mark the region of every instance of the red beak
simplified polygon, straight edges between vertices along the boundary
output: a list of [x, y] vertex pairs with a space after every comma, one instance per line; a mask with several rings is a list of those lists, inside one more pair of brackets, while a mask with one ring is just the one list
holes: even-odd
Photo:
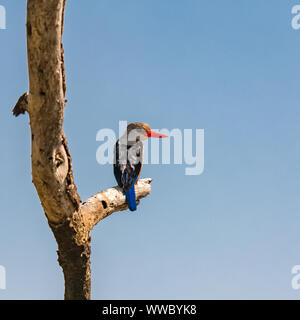
[[169, 136], [159, 133], [155, 132], [151, 130], [150, 129], [147, 133], [149, 138], [151, 137], [160, 138], [164, 138]]

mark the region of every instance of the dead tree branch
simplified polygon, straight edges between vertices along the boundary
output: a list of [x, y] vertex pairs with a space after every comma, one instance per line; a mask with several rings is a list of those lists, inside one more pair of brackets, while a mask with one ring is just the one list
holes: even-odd
[[[73, 173], [72, 160], [63, 129], [66, 86], [66, 80], [62, 39], [64, 24], [64, 15], [66, 0], [27, 0], [27, 46], [29, 81], [29, 93], [21, 96], [13, 111], [16, 116], [27, 111], [29, 115], [32, 141], [32, 173], [33, 181], [49, 224], [58, 244], [58, 260], [63, 270], [65, 281], [65, 299], [90, 299], [91, 285], [90, 255], [91, 251], [90, 242], [90, 232], [97, 223], [114, 212], [125, 210], [127, 206], [123, 192], [117, 187], [100, 192], [82, 204], [74, 180]], [[151, 179], [142, 179], [136, 186], [137, 200], [147, 196], [151, 191]]]
[[28, 100], [28, 94], [26, 93], [24, 93], [19, 99], [16, 104], [14, 108], [13, 109], [13, 115], [17, 117], [18, 116], [21, 114], [25, 114], [26, 110], [27, 112]]

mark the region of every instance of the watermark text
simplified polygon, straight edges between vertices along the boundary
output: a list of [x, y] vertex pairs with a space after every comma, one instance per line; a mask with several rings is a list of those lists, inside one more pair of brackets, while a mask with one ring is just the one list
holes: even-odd
[[293, 6], [292, 10], [292, 14], [294, 15], [291, 22], [292, 28], [295, 30], [299, 30], [300, 28], [300, 5], [296, 5], [294, 6]]
[[6, 10], [4, 6], [2, 5], [0, 5], [0, 29], [6, 29]]
[[4, 266], [0, 265], [0, 290], [5, 290], [6, 288], [6, 270]]
[[[203, 173], [204, 169], [204, 129], [185, 129], [183, 130], [176, 128], [171, 130], [167, 129], [153, 129], [161, 134], [168, 136], [168, 138], [160, 139], [152, 139], [144, 140], [143, 164], [167, 164], [186, 165], [185, 171], [185, 175], [199, 175]], [[112, 129], [107, 128], [97, 131], [96, 140], [101, 143], [96, 152], [96, 160], [101, 165], [114, 163], [114, 152], [115, 144], [117, 140], [117, 135], [120, 139], [124, 139], [124, 135], [120, 136], [126, 131], [127, 125], [127, 121], [119, 121], [119, 136]], [[126, 135], [125, 140], [129, 139]]]

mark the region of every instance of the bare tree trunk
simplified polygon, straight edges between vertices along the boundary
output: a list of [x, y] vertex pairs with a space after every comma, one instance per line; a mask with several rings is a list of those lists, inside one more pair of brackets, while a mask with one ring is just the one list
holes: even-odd
[[[32, 173], [33, 181], [49, 224], [58, 244], [58, 261], [63, 270], [65, 282], [65, 299], [90, 299], [91, 285], [91, 270], [90, 266], [91, 242], [90, 232], [98, 222], [114, 212], [125, 210], [127, 206], [124, 194], [120, 188], [116, 187], [100, 192], [92, 197], [82, 204], [75, 185], [73, 175], [72, 161], [65, 136], [62, 128], [64, 115], [66, 84], [65, 78], [64, 55], [62, 40], [64, 22], [65, 0], [27, 0], [27, 44], [29, 79], [29, 94], [25, 93], [18, 101], [13, 111], [16, 116], [27, 111], [29, 115], [32, 141]], [[137, 201], [151, 193], [151, 179], [144, 179], [139, 181], [136, 187]]]

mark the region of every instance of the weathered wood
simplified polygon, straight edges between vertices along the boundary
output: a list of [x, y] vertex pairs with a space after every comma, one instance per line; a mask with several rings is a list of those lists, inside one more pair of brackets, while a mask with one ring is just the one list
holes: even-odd
[[[91, 241], [90, 232], [97, 223], [114, 212], [121, 211], [127, 209], [126, 198], [118, 186], [99, 192], [82, 204], [74, 181], [72, 164], [72, 160], [63, 130], [66, 84], [64, 57], [62, 38], [64, 23], [65, 0], [27, 0], [27, 44], [29, 83], [29, 93], [21, 96], [13, 111], [16, 116], [27, 111], [29, 115], [32, 141], [32, 173], [33, 181], [49, 224], [58, 245], [58, 261], [63, 270], [65, 281], [65, 299], [90, 299], [91, 285], [91, 272], [90, 265]], [[137, 201], [151, 193], [151, 179], [142, 179], [136, 186], [136, 193]]]
[[[100, 192], [90, 198], [84, 203], [80, 206], [80, 212], [82, 215], [82, 221], [84, 221], [84, 225], [88, 226], [90, 230], [100, 221], [115, 212], [122, 211], [128, 209], [128, 204], [127, 206], [125, 195], [119, 187], [115, 187]], [[150, 183], [152, 182], [152, 178], [148, 178], [139, 180], [135, 186], [135, 190], [137, 202], [141, 199], [147, 196], [151, 193], [151, 187]]]
[[27, 112], [28, 100], [28, 94], [26, 93], [24, 93], [18, 100], [14, 108], [13, 109], [13, 115], [17, 117], [18, 116], [21, 114], [25, 114], [26, 110]]
[[65, 0], [27, 0], [27, 39], [29, 82], [28, 110], [32, 136], [32, 171], [33, 181], [48, 219], [52, 223], [62, 223], [66, 216], [70, 217], [79, 208], [80, 200], [74, 181], [70, 154], [62, 128], [63, 123], [65, 100], [64, 67], [62, 46], [63, 16], [65, 4]]

